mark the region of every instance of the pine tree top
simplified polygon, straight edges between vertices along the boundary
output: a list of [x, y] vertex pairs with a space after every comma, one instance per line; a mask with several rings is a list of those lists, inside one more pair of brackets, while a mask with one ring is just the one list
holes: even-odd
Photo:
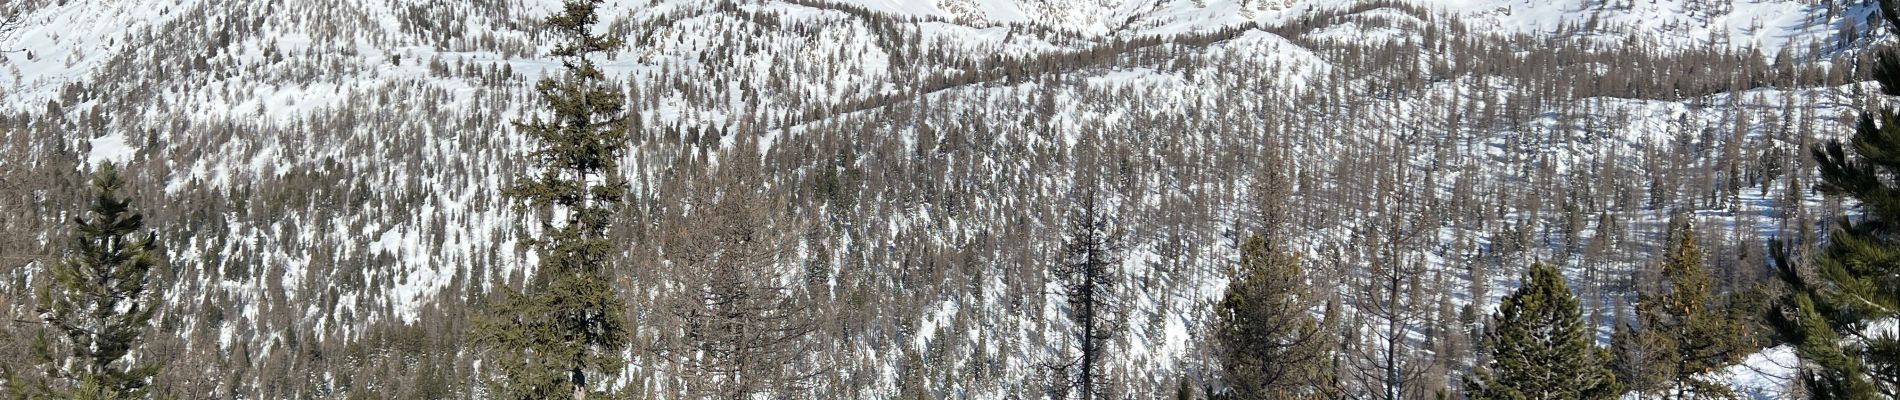
[[133, 364], [126, 358], [138, 349], [157, 307], [157, 298], [150, 272], [162, 264], [162, 255], [153, 234], [141, 232], [144, 228], [142, 215], [132, 211], [132, 201], [118, 194], [125, 184], [114, 165], [104, 163], [91, 180], [95, 193], [85, 215], [74, 218], [75, 228], [67, 256], [50, 267], [53, 284], [39, 287], [38, 295], [42, 302], [39, 312], [46, 323], [65, 338], [65, 360], [56, 359], [50, 346], [40, 352], [43, 360], [55, 366], [48, 369], [52, 379], [74, 383], [74, 391], [65, 394], [74, 397], [100, 396], [135, 398], [143, 396], [160, 367], [150, 363]]

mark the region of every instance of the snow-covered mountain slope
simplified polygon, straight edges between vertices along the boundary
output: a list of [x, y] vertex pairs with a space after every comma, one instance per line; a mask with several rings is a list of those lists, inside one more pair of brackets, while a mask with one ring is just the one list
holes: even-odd
[[1794, 55], [1803, 55], [1813, 50], [1837, 51], [1845, 45], [1841, 40], [1853, 41], [1853, 35], [1841, 35], [1877, 23], [1872, 7], [1844, 2], [1795, 2], [1767, 0], [1718, 1], [1698, 0], [1668, 1], [1610, 1], [1548, 2], [1501, 0], [1453, 0], [1444, 2], [1444, 7], [1468, 16], [1475, 27], [1538, 34], [1581, 37], [1611, 45], [1636, 40], [1669, 47], [1708, 45], [1761, 49], [1764, 53], [1775, 54], [1784, 48], [1790, 48]]
[[[623, 291], [641, 344], [669, 341], [668, 299], [679, 295], [668, 239], [695, 181], [733, 157], [759, 156], [758, 180], [778, 198], [791, 249], [778, 264], [821, 314], [812, 398], [1019, 398], [1042, 392], [1044, 366], [1060, 361], [1070, 328], [1048, 272], [1079, 182], [1099, 182], [1124, 233], [1125, 334], [1116, 339], [1110, 373], [1117, 391], [1142, 399], [1172, 394], [1178, 382], [1213, 383], [1206, 329], [1243, 235], [1257, 227], [1259, 171], [1275, 168], [1293, 189], [1294, 238], [1345, 336], [1402, 323], [1417, 366], [1444, 370], [1434, 380], [1407, 383], [1417, 394], [1450, 387], [1474, 358], [1445, 326], [1475, 323], [1532, 260], [1563, 263], [1594, 321], [1606, 329], [1640, 290], [1670, 213], [1694, 215], [1732, 292], [1764, 278], [1761, 245], [1770, 238], [1799, 238], [1842, 210], [1811, 191], [1802, 146], [1839, 135], [1865, 94], [1854, 71], [1868, 39], [1867, 5], [1768, 0], [1549, 1], [1135, 0], [615, 0], [605, 29], [631, 45], [601, 62], [626, 88], [638, 129], [626, 169], [638, 199], [624, 217]], [[79, 191], [83, 162], [126, 162], [140, 202], [174, 256], [155, 358], [176, 359], [166, 390], [262, 398], [419, 397], [416, 381], [474, 383], [479, 352], [460, 338], [488, 288], [520, 280], [535, 214], [512, 206], [498, 190], [530, 167], [520, 157], [531, 144], [507, 123], [539, 110], [532, 83], [557, 66], [536, 20], [558, 1], [288, 0], [29, 0], [0, 5], [0, 111], [0, 167], [6, 210], [1, 260], [8, 311], [22, 316]], [[1404, 268], [1418, 277], [1408, 319], [1360, 310], [1374, 268]], [[621, 383], [638, 397], [670, 398], [686, 379], [664, 358], [636, 349]], [[1780, 386], [1742, 376], [1770, 399]], [[1268, 151], [1284, 151], [1286, 164], [1265, 162]]]
[[[107, 75], [113, 81], [163, 78], [139, 75], [180, 71], [135, 69], [146, 64], [205, 69], [207, 63], [251, 66], [280, 62], [287, 57], [345, 68], [304, 74], [347, 77], [342, 87], [374, 85], [378, 79], [420, 75], [425, 64], [401, 65], [400, 57], [421, 60], [433, 57], [476, 61], [531, 59], [542, 48], [520, 30], [533, 29], [534, 19], [559, 3], [552, 0], [455, 4], [409, 1], [305, 1], [259, 2], [198, 0], [70, 1], [33, 0], [11, 5], [12, 29], [0, 37], [8, 50], [5, 87], [11, 104], [37, 106], [69, 85]], [[1711, 44], [1775, 54], [1787, 47], [1798, 57], [1814, 50], [1837, 52], [1871, 21], [1872, 8], [1835, 2], [1823, 5], [1777, 0], [1745, 0], [1732, 3], [1692, 0], [1630, 2], [1474, 0], [1419, 3], [1483, 32], [1587, 38], [1601, 43], [1684, 48]], [[1338, 0], [1279, 1], [1275, 0], [859, 0], [772, 2], [761, 7], [799, 13], [821, 13], [827, 5], [916, 21], [919, 29], [962, 33], [946, 39], [955, 44], [1036, 45], [1045, 34], [1065, 38], [1057, 46], [1158, 35], [1179, 35], [1230, 28], [1281, 24], [1345, 5]], [[608, 3], [609, 8], [624, 10], [628, 21], [665, 24], [692, 12], [692, 2], [628, 0]], [[298, 77], [245, 76], [244, 80], [274, 79], [279, 84], [300, 83]], [[1002, 33], [1004, 43], [966, 34], [972, 31]], [[1053, 30], [1058, 33], [1013, 35], [1024, 30]], [[677, 35], [677, 31], [660, 30], [654, 34]]]

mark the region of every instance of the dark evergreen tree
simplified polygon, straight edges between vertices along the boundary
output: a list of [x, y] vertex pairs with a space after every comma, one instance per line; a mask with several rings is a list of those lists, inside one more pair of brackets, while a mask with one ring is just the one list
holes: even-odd
[[623, 96], [588, 56], [615, 50], [621, 42], [594, 33], [598, 0], [571, 0], [545, 21], [564, 41], [552, 51], [566, 69], [565, 76], [545, 78], [536, 87], [554, 115], [547, 121], [538, 116], [515, 124], [520, 131], [541, 144], [531, 157], [543, 170], [506, 190], [506, 194], [547, 212], [538, 237], [527, 238], [539, 260], [523, 291], [502, 287], [477, 335], [489, 348], [485, 365], [493, 369], [487, 381], [490, 397], [505, 399], [577, 399], [608, 394], [610, 379], [619, 374], [625, 362], [622, 353], [630, 341], [624, 303], [611, 283], [615, 246], [607, 235], [628, 185], [619, 172], [620, 160], [627, 147]]
[[1612, 399], [1620, 396], [1621, 388], [1609, 367], [1610, 353], [1595, 343], [1592, 327], [1584, 323], [1578, 299], [1568, 288], [1559, 271], [1551, 266], [1537, 264], [1532, 266], [1520, 287], [1502, 300], [1499, 311], [1492, 317], [1491, 329], [1485, 332], [1483, 346], [1491, 361], [1477, 370], [1474, 378], [1467, 377], [1465, 385], [1471, 399]]
[[[1781, 339], [1794, 344], [1805, 365], [1801, 379], [1815, 399], [1851, 399], [1900, 398], [1900, 333], [1890, 329], [1870, 329], [1870, 323], [1900, 317], [1900, 234], [1900, 154], [1900, 117], [1891, 106], [1861, 116], [1851, 141], [1852, 154], [1837, 139], [1812, 152], [1820, 171], [1819, 189], [1831, 195], [1855, 198], [1861, 212], [1858, 218], [1842, 217], [1811, 266], [1797, 263], [1778, 245], [1774, 250], [1778, 275], [1791, 289], [1768, 318]], [[1887, 96], [1900, 95], [1900, 55], [1890, 48], [1879, 51], [1874, 76]], [[1890, 31], [1900, 34], [1900, 11], [1893, 0], [1881, 0], [1880, 9]]]
[[104, 164], [90, 182], [97, 192], [85, 214], [77, 219], [67, 256], [50, 267], [51, 284], [39, 288], [41, 318], [65, 341], [56, 345], [37, 344], [53, 386], [43, 388], [61, 398], [86, 399], [128, 399], [145, 397], [152, 377], [158, 373], [161, 364], [144, 361], [135, 363], [127, 357], [141, 346], [143, 337], [158, 306], [158, 284], [151, 273], [165, 261], [152, 233], [144, 232], [143, 215], [131, 210], [132, 201], [118, 195], [125, 183], [112, 164]]
[[1071, 363], [1074, 371], [1067, 386], [1074, 389], [1068, 392], [1082, 400], [1092, 400], [1109, 397], [1105, 392], [1107, 381], [1103, 374], [1105, 350], [1120, 327], [1117, 316], [1119, 306], [1114, 289], [1120, 278], [1114, 270], [1120, 264], [1115, 253], [1119, 250], [1106, 215], [1098, 207], [1097, 195], [1091, 190], [1079, 195], [1080, 203], [1071, 218], [1067, 240], [1064, 247], [1065, 260], [1054, 269], [1066, 297], [1070, 319], [1074, 326], [1077, 354]]
[[1661, 391], [1670, 398], [1730, 398], [1734, 395], [1727, 385], [1713, 380], [1707, 375], [1738, 360], [1745, 352], [1741, 345], [1744, 325], [1720, 308], [1713, 293], [1715, 283], [1707, 268], [1693, 228], [1685, 219], [1674, 223], [1672, 245], [1668, 248], [1662, 268], [1663, 287], [1658, 292], [1642, 294], [1636, 307], [1637, 328], [1626, 339], [1638, 341], [1648, 350], [1642, 359], [1619, 361], [1641, 363], [1645, 366], [1631, 369], [1652, 371], [1658, 379], [1659, 386], [1645, 389]]
[[1299, 257], [1272, 244], [1264, 237], [1255, 235], [1242, 246], [1240, 264], [1234, 272], [1226, 294], [1216, 309], [1217, 325], [1213, 334], [1218, 342], [1223, 376], [1228, 391], [1221, 398], [1242, 399], [1322, 398], [1333, 344], [1312, 313], [1313, 303]]

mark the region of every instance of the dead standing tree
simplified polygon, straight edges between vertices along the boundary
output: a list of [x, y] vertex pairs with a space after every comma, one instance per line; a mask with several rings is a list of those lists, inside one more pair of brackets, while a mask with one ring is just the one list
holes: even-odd
[[811, 336], [816, 327], [810, 301], [793, 288], [798, 279], [787, 279], [782, 267], [796, 235], [805, 231], [772, 207], [779, 203], [762, 184], [756, 145], [744, 140], [724, 155], [717, 175], [699, 175], [693, 181], [712, 184], [688, 189], [679, 208], [668, 216], [672, 223], [667, 240], [667, 255], [682, 290], [671, 314], [680, 321], [680, 341], [661, 352], [684, 368], [685, 395], [690, 398], [749, 398], [759, 393], [777, 397], [797, 397], [810, 381], [823, 373], [823, 368], [794, 369], [812, 365]]
[[1422, 331], [1434, 313], [1430, 296], [1426, 295], [1424, 280], [1428, 270], [1414, 254], [1437, 228], [1428, 217], [1433, 214], [1414, 191], [1434, 189], [1409, 187], [1411, 168], [1404, 144], [1391, 146], [1390, 156], [1403, 162], [1374, 164], [1391, 166], [1377, 174], [1373, 204], [1375, 211], [1360, 234], [1369, 250], [1363, 272], [1351, 289], [1360, 322], [1358, 340], [1341, 341], [1346, 349], [1346, 371], [1340, 372], [1349, 381], [1362, 383], [1360, 388], [1343, 388], [1342, 393], [1353, 399], [1405, 400], [1428, 397], [1423, 385], [1430, 377], [1435, 356], [1420, 350], [1422, 340], [1414, 340], [1414, 331]]
[[1078, 204], [1069, 219], [1063, 251], [1063, 260], [1052, 269], [1066, 299], [1076, 354], [1065, 363], [1051, 367], [1061, 371], [1068, 380], [1065, 385], [1056, 385], [1055, 397], [1067, 397], [1071, 393], [1079, 399], [1088, 400], [1108, 397], [1104, 367], [1105, 351], [1122, 327], [1120, 301], [1116, 295], [1116, 285], [1120, 281], [1118, 252], [1120, 248], [1108, 216], [1100, 207], [1099, 194], [1092, 188], [1078, 189]]

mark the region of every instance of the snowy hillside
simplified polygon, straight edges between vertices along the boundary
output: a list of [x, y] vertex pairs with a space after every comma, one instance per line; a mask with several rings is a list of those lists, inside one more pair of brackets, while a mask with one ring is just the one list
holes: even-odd
[[[636, 345], [615, 384], [635, 398], [675, 398], [693, 382], [661, 351], [684, 324], [666, 308], [691, 272], [681, 260], [699, 203], [733, 181], [771, 193], [761, 206], [781, 249], [770, 265], [817, 314], [810, 356], [791, 368], [819, 372], [798, 398], [1030, 398], [1042, 395], [1074, 329], [1049, 265], [1059, 260], [1068, 218], [1082, 187], [1100, 191], [1119, 232], [1123, 334], [1112, 341], [1107, 373], [1116, 393], [1162, 399], [1182, 386], [1215, 385], [1208, 327], [1244, 238], [1261, 227], [1262, 202], [1288, 206], [1292, 236], [1332, 331], [1357, 346], [1398, 325], [1400, 354], [1435, 377], [1402, 382], [1418, 399], [1455, 391], [1478, 357], [1469, 334], [1534, 260], [1561, 265], [1605, 341], [1654, 273], [1671, 214], [1693, 218], [1726, 295], [1768, 280], [1765, 243], [1780, 238], [1811, 246], [1822, 223], [1844, 213], [1840, 200], [1816, 194], [1807, 146], [1843, 135], [1868, 98], [1863, 50], [1878, 40], [1869, 3], [1780, 0], [1371, 0], [608, 0], [604, 30], [629, 46], [600, 62], [628, 96], [634, 134], [623, 172], [633, 184], [631, 206], [619, 215], [616, 289], [629, 301]], [[170, 360], [160, 389], [189, 398], [479, 398], [480, 353], [464, 336], [494, 287], [520, 284], [533, 257], [523, 241], [546, 215], [501, 197], [501, 189], [529, 172], [530, 141], [510, 124], [542, 110], [534, 82], [560, 67], [540, 21], [559, 1], [285, 0], [15, 0], [0, 10], [0, 208], [0, 304], [11, 318], [33, 316], [33, 288], [44, 285], [94, 162], [122, 162], [135, 200], [171, 257], [151, 358]], [[1754, 398], [1783, 398], [1791, 355], [1784, 349], [1755, 354], [1729, 378]], [[1377, 270], [1408, 275], [1405, 313], [1373, 312]], [[24, 354], [30, 335], [8, 326], [0, 355]], [[1291, 190], [1274, 199], [1260, 189], [1277, 181]]]

